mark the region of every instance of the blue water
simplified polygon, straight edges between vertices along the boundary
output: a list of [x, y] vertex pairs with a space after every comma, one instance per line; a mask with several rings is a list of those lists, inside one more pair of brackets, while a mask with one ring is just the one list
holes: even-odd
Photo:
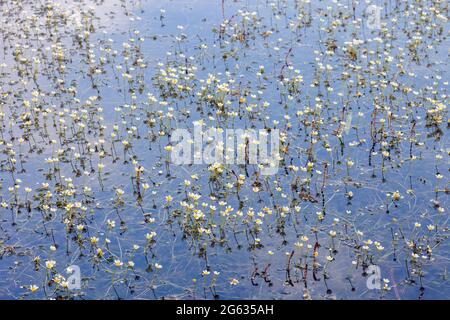
[[[432, 1], [401, 1], [359, 3], [353, 10], [351, 1], [222, 1], [199, 0], [195, 1], [81, 1], [54, 1], [51, 6], [30, 1], [2, 3], [1, 72], [0, 201], [6, 204], [0, 210], [0, 298], [5, 299], [215, 299], [447, 299], [449, 294], [448, 180], [450, 143], [448, 137], [448, 8]], [[177, 166], [167, 162], [169, 135], [177, 128], [193, 129], [193, 121], [204, 120], [204, 127], [278, 129], [285, 135], [281, 165], [276, 175], [261, 177], [255, 165], [226, 167], [224, 173], [215, 180], [206, 165]], [[81, 290], [67, 290], [62, 284], [70, 264], [81, 267]], [[372, 264], [380, 267], [381, 279], [390, 280], [385, 290], [368, 288], [367, 267]], [[371, 4], [382, 6], [379, 28], [369, 29], [365, 9]], [[210, 74], [230, 87], [224, 107], [216, 104], [221, 95], [218, 82], [206, 83]], [[192, 213], [180, 204], [184, 201], [203, 211], [205, 218], [195, 222]], [[179, 81], [168, 89], [161, 68]], [[135, 165], [144, 167], [138, 197]], [[239, 173], [246, 177], [237, 194], [235, 184]], [[117, 203], [116, 189], [123, 189], [122, 203]], [[262, 219], [261, 230], [255, 233], [255, 219]], [[189, 191], [201, 196], [199, 200], [187, 199]], [[52, 270], [46, 270], [45, 261], [55, 260]], [[145, 238], [150, 232], [157, 232], [153, 243]], [[289, 80], [301, 75], [302, 81], [294, 85]], [[273, 214], [258, 215], [266, 206]], [[48, 158], [59, 158], [57, 163], [45, 163]], [[115, 221], [114, 228], [108, 228], [107, 220]], [[379, 242], [384, 250], [377, 250], [373, 242]], [[200, 227], [212, 232], [199, 234]], [[304, 171], [310, 161], [314, 169]], [[106, 165], [99, 174], [98, 163]], [[317, 212], [325, 214], [319, 222]], [[223, 214], [228, 205], [233, 211]], [[169, 207], [165, 197], [172, 196]], [[283, 206], [290, 210], [282, 216]], [[124, 149], [123, 139], [131, 146]], [[28, 286], [39, 287], [33, 293]], [[362, 248], [369, 239], [368, 250]]]

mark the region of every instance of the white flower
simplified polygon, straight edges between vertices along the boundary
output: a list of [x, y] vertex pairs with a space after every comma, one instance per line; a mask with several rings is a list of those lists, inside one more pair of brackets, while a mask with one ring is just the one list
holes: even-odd
[[29, 288], [29, 290], [33, 293], [37, 291], [39, 288], [39, 287], [33, 284], [34, 285], [30, 285]]

